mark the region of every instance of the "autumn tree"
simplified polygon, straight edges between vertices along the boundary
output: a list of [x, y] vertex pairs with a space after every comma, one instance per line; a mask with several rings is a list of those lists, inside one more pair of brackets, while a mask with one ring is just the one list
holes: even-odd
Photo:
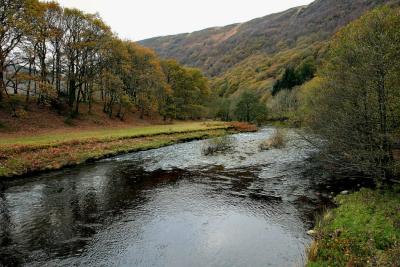
[[26, 91], [25, 110], [29, 109], [31, 96], [35, 97], [37, 105], [53, 107], [61, 114], [73, 117], [79, 115], [83, 103], [87, 105], [91, 114], [93, 103], [102, 102], [104, 111], [108, 116], [122, 119], [128, 110], [138, 111], [140, 118], [158, 113], [165, 118], [201, 118], [205, 112], [205, 104], [209, 93], [208, 82], [199, 70], [181, 67], [177, 62], [163, 64], [151, 49], [145, 48], [133, 42], [120, 40], [102, 20], [98, 15], [85, 13], [77, 9], [64, 8], [55, 2], [40, 2], [36, 0], [1, 0], [0, 17], [2, 24], [0, 35], [1, 46], [0, 55], [1, 78], [0, 101], [7, 87], [14, 87], [14, 94]]
[[368, 13], [339, 32], [333, 40], [326, 65], [322, 71], [318, 94], [313, 93], [314, 99], [312, 114], [307, 117], [313, 130], [323, 137], [327, 142], [323, 148], [324, 159], [338, 170], [348, 173], [353, 172], [367, 174], [376, 179], [379, 185], [388, 180], [399, 171], [393, 156], [393, 144], [397, 140], [396, 135], [400, 128], [400, 41], [400, 9], [394, 9], [387, 7], [383, 7]]
[[256, 123], [260, 124], [266, 120], [267, 112], [265, 104], [261, 103], [258, 96], [252, 92], [247, 91], [242, 93], [238, 100], [235, 108], [235, 112], [236, 118], [240, 121]]
[[175, 60], [167, 60], [162, 62], [162, 67], [167, 83], [171, 86], [173, 98], [169, 101], [170, 108], [174, 108], [177, 119], [197, 119], [206, 113], [206, 102], [210, 95], [210, 91], [207, 80], [198, 69], [181, 67]]
[[27, 20], [27, 13], [33, 3], [36, 3], [36, 1], [22, 0], [0, 0], [0, 71], [0, 102], [3, 97], [3, 93], [7, 94], [6, 87], [4, 81], [5, 73], [7, 69], [8, 63], [8, 58], [10, 54], [20, 43], [24, 35], [25, 30], [29, 27], [29, 20]]
[[131, 82], [129, 88], [128, 93], [132, 98], [140, 113], [140, 117], [142, 118], [146, 115], [148, 115], [152, 112], [158, 112], [164, 100], [164, 96], [168, 93], [164, 77], [160, 63], [153, 51], [147, 48], [141, 47], [134, 43], [131, 42], [127, 44], [129, 53], [130, 60], [129, 62], [132, 67], [131, 76]]

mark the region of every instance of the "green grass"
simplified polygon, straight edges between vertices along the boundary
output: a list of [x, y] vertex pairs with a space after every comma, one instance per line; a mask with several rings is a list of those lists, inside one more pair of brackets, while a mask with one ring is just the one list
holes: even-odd
[[189, 140], [201, 139], [225, 135], [233, 127], [225, 123], [213, 122], [202, 123], [196, 122], [194, 123], [185, 123], [169, 125], [160, 125], [122, 129], [109, 129], [93, 131], [69, 132], [45, 135], [33, 136], [23, 136], [4, 139], [0, 141], [0, 177], [11, 177], [25, 175], [35, 172], [47, 170], [53, 170], [68, 166], [79, 164], [89, 161], [124, 153], [155, 148]]
[[76, 140], [82, 141], [90, 139], [105, 140], [111, 140], [129, 138], [134, 138], [154, 135], [179, 133], [193, 131], [197, 131], [215, 129], [225, 129], [229, 127], [227, 124], [219, 122], [192, 122], [190, 123], [183, 123], [167, 125], [157, 125], [138, 127], [114, 129], [109, 129], [90, 131], [82, 131], [78, 132], [74, 131], [64, 133], [48, 134], [33, 136], [23, 136], [7, 138], [2, 138], [0, 141], [0, 146], [9, 145], [47, 145]]
[[345, 196], [338, 196], [336, 199], [339, 205], [336, 209], [327, 212], [316, 227], [317, 235], [316, 239], [309, 251], [309, 267], [326, 266], [400, 266], [400, 189], [395, 190], [377, 191], [367, 189], [362, 189], [361, 191]]

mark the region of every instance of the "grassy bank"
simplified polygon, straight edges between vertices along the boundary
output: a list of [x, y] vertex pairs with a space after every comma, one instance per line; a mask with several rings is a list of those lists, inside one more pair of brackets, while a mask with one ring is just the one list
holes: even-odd
[[348, 195], [340, 195], [336, 199], [339, 206], [335, 209], [328, 211], [318, 223], [316, 227], [316, 239], [310, 248], [309, 253], [309, 267], [323, 266], [400, 266], [400, 190], [386, 191], [376, 191], [368, 189], [362, 189], [361, 191]]
[[89, 161], [124, 153], [160, 147], [189, 140], [202, 139], [226, 134], [228, 130], [233, 129], [231, 124], [214, 122], [208, 123], [194, 122], [196, 123], [184, 123], [169, 125], [160, 125], [130, 128], [72, 132], [60, 133], [32, 136], [23, 136], [8, 138], [4, 138], [0, 140], [0, 177], [10, 177], [19, 176], [41, 171], [59, 169], [66, 166], [70, 166], [83, 163]]

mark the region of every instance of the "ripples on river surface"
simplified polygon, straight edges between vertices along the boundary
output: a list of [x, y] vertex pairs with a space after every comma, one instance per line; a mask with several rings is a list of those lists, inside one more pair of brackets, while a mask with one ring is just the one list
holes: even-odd
[[256, 133], [245, 133], [233, 135], [233, 148], [227, 153], [204, 157], [202, 151], [209, 141], [197, 141], [116, 157], [91, 164], [23, 179], [3, 182], [0, 189], [0, 265], [53, 266], [302, 266], [306, 249], [311, 240], [305, 233], [312, 225], [312, 214], [322, 201], [316, 196], [316, 178], [306, 175], [307, 159], [312, 151], [296, 135], [293, 131], [289, 131], [290, 141], [286, 148], [279, 150], [259, 151], [259, 144], [273, 133], [274, 128], [266, 128]]

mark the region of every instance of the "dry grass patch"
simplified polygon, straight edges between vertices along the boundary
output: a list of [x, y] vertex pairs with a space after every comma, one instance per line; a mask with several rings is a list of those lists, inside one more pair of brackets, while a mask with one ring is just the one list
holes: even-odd
[[239, 132], [256, 132], [258, 129], [256, 125], [250, 123], [244, 122], [230, 122], [229, 125], [235, 130]]

